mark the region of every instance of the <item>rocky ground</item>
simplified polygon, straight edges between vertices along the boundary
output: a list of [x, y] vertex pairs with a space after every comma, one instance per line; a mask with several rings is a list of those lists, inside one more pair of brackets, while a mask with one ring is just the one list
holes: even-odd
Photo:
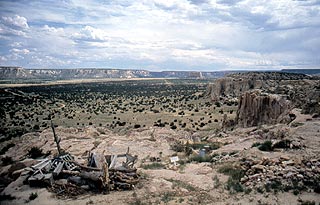
[[[124, 135], [116, 135], [105, 127], [88, 126], [83, 128], [67, 128], [60, 126], [56, 128], [57, 135], [61, 137], [61, 147], [74, 156], [79, 163], [85, 164], [89, 152], [103, 152], [107, 154], [122, 154], [130, 147], [130, 153], [138, 155], [139, 159], [136, 165], [141, 178], [140, 183], [132, 190], [102, 194], [86, 193], [73, 198], [59, 197], [45, 188], [32, 188], [27, 185], [23, 184], [24, 176], [20, 175], [22, 169], [38, 162], [27, 157], [28, 151], [33, 147], [41, 148], [44, 153], [50, 153], [49, 157], [57, 153], [51, 129], [47, 129], [41, 132], [29, 133], [1, 144], [1, 149], [11, 144], [15, 144], [0, 157], [11, 157], [15, 163], [6, 166], [2, 163], [0, 172], [1, 180], [4, 181], [9, 179], [13, 181], [2, 191], [1, 195], [12, 196], [13, 200], [2, 200], [0, 204], [144, 204], [285, 204], [320, 204], [320, 190], [320, 118], [313, 118], [309, 115], [302, 115], [297, 108], [294, 112], [296, 119], [289, 124], [282, 124], [244, 128], [238, 128], [231, 131], [217, 132], [212, 131], [191, 133], [163, 128], [143, 128], [131, 131]], [[217, 145], [216, 149], [207, 152], [202, 161], [198, 156], [199, 151], [195, 146], [190, 152], [185, 148], [195, 144]], [[179, 156], [178, 166], [174, 166], [170, 161], [170, 156]], [[178, 145], [184, 148], [180, 151], [173, 145]], [[29, 197], [37, 192], [35, 199]], [[155, 158], [161, 159], [155, 162]]]

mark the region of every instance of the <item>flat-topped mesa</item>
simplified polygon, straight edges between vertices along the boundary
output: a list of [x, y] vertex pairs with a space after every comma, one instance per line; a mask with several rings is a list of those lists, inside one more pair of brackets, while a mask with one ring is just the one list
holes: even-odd
[[315, 76], [310, 76], [302, 74], [291, 73], [271, 72], [248, 72], [244, 73], [236, 73], [230, 74], [226, 77], [215, 80], [212, 84], [208, 85], [207, 91], [207, 95], [210, 96], [213, 101], [217, 101], [221, 99], [232, 98], [239, 97], [243, 93], [249, 90], [257, 89], [261, 89], [265, 92], [272, 93], [280, 93], [284, 94], [290, 92], [290, 90], [294, 90], [296, 85], [299, 84], [299, 87], [312, 87], [319, 78]]
[[24, 69], [21, 67], [16, 67], [6, 66], [8, 67], [1, 66], [0, 69], [0, 79], [12, 79], [23, 78], [27, 78], [31, 77], [31, 75], [29, 71]]
[[290, 120], [289, 113], [291, 109], [291, 103], [283, 97], [279, 95], [262, 93], [260, 90], [251, 90], [253, 91], [248, 91], [241, 95], [239, 99], [238, 112], [237, 110], [236, 122], [239, 126], [243, 127], [247, 127], [256, 126], [264, 124], [272, 124], [289, 122]]
[[111, 78], [119, 78], [123, 79], [140, 78], [166, 78], [199, 79], [214, 78], [224, 76], [226, 72], [216, 72], [184, 71], [152, 71], [137, 69], [130, 69], [96, 68], [79, 68], [57, 69], [26, 69], [19, 67], [10, 67], [0, 66], [0, 79], [11, 80], [39, 79], [52, 80], [59, 80], [82, 79], [88, 79]]

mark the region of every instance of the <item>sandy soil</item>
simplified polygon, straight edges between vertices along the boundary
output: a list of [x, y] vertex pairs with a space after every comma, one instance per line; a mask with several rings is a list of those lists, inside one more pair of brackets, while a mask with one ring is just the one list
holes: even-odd
[[[215, 133], [207, 139], [226, 144], [213, 152], [216, 153], [231, 152], [236, 151], [237, 155], [225, 157], [222, 161], [214, 163], [199, 163], [193, 162], [175, 167], [169, 162], [169, 157], [177, 154], [169, 147], [175, 140], [186, 141], [193, 139], [190, 134], [182, 131], [175, 131], [164, 128], [152, 128], [136, 130], [124, 135], [117, 135], [103, 127], [68, 128], [60, 127], [56, 129], [57, 135], [61, 137], [61, 147], [76, 157], [77, 162], [85, 164], [89, 152], [96, 152], [108, 154], [121, 154], [126, 152], [130, 146], [130, 153], [138, 155], [139, 159], [137, 165], [139, 173], [144, 177], [133, 191], [112, 192], [106, 195], [100, 194], [86, 194], [73, 199], [58, 199], [55, 194], [49, 192], [44, 188], [31, 188], [27, 185], [23, 185], [23, 176], [21, 176], [4, 190], [2, 194], [10, 194], [17, 198], [12, 201], [1, 201], [1, 204], [42, 204], [46, 205], [73, 204], [82, 205], [95, 204], [196, 204], [298, 204], [303, 201], [313, 201], [320, 204], [320, 195], [313, 192], [302, 192], [295, 196], [292, 192], [279, 192], [275, 194], [271, 192], [259, 193], [255, 190], [249, 193], [237, 193], [231, 194], [225, 188], [228, 176], [217, 172], [218, 168], [227, 163], [237, 163], [242, 158], [249, 158], [260, 159], [264, 158], [275, 159], [285, 156], [293, 159], [302, 158], [311, 158], [319, 161], [320, 148], [320, 120], [305, 121], [311, 116], [300, 115], [297, 110], [298, 116], [294, 123], [300, 122], [299, 126], [281, 125], [265, 126], [258, 128], [241, 128], [223, 133], [223, 137], [217, 137]], [[29, 149], [34, 146], [41, 147], [44, 152], [51, 151], [51, 155], [57, 154], [51, 129], [47, 129], [40, 133], [30, 133], [6, 143], [14, 143], [15, 147], [9, 149], [5, 155], [12, 157], [15, 161], [24, 160]], [[267, 129], [276, 132], [280, 130], [286, 130], [286, 134], [293, 140], [297, 140], [303, 145], [303, 149], [295, 149], [270, 152], [263, 152], [252, 146], [254, 142], [266, 140], [263, 136], [257, 134], [259, 129]], [[166, 168], [153, 170], [149, 169], [143, 169], [143, 164], [149, 163], [149, 157], [160, 157]], [[36, 199], [29, 201], [29, 195], [35, 192], [39, 195]], [[9, 168], [2, 166], [0, 173], [4, 173]], [[184, 155], [178, 154], [182, 160]]]

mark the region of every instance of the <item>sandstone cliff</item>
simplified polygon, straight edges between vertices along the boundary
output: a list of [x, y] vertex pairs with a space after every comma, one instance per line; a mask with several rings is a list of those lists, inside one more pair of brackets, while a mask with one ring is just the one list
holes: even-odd
[[251, 90], [253, 91], [248, 91], [241, 95], [239, 99], [238, 111], [237, 112], [236, 121], [239, 126], [246, 127], [256, 126], [264, 124], [274, 124], [291, 120], [288, 118], [291, 106], [289, 101], [279, 95], [262, 93], [260, 90]]
[[208, 85], [207, 94], [211, 99], [213, 101], [218, 101], [220, 100], [227, 101], [238, 97], [245, 92], [250, 90], [259, 89], [266, 93], [283, 95], [287, 97], [287, 99], [291, 101], [293, 106], [298, 108], [302, 108], [304, 113], [320, 113], [320, 82], [319, 77], [293, 73], [267, 72], [250, 72], [246, 73], [229, 74], [227, 77], [215, 80], [212, 84]]
[[244, 92], [255, 89], [259, 89], [264, 91], [268, 93], [289, 95], [294, 100], [298, 100], [302, 98], [306, 97], [306, 90], [312, 90], [312, 88], [319, 83], [319, 77], [293, 73], [269, 72], [249, 72], [245, 73], [238, 73], [230, 74], [226, 77], [215, 80], [212, 84], [208, 85], [207, 93], [213, 101], [217, 101], [221, 98], [231, 98], [238, 97]]
[[227, 73], [231, 72], [216, 71], [218, 72], [182, 71], [166, 71], [152, 72], [147, 70], [123, 69], [105, 69], [95, 68], [55, 69], [26, 69], [19, 67], [8, 67], [0, 66], [0, 79], [10, 80], [23, 79], [21, 80], [38, 79], [54, 80], [73, 79], [88, 79], [111, 78], [174, 78], [189, 78], [193, 79], [212, 78], [223, 77]]
[[244, 92], [253, 89], [258, 89], [256, 88], [262, 89], [266, 86], [264, 82], [260, 80], [257, 80], [253, 78], [240, 78], [224, 77], [226, 78], [221, 78], [214, 81], [214, 83], [209, 85], [207, 91], [213, 101], [217, 101], [221, 98], [232, 98], [237, 97]]

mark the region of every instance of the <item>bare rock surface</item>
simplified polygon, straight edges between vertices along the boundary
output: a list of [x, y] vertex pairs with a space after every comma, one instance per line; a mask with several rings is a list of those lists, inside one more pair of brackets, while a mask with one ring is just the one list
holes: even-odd
[[245, 73], [237, 73], [231, 74], [226, 77], [217, 79], [207, 87], [207, 96], [210, 96], [211, 100], [216, 101], [223, 100], [221, 101], [233, 102], [234, 98], [238, 98], [245, 92], [257, 89], [259, 89], [266, 93], [284, 95], [291, 101], [293, 106], [298, 108], [302, 108], [304, 113], [310, 114], [315, 113], [319, 114], [320, 110], [319, 102], [320, 98], [320, 88], [319, 86], [320, 82], [319, 77], [305, 75], [303, 74], [284, 73], [278, 72], [247, 72]]
[[[65, 204], [69, 205], [76, 204], [153, 204], [242, 204], [299, 204], [304, 201], [311, 201], [320, 202], [320, 196], [307, 183], [316, 183], [320, 176], [320, 135], [319, 120], [306, 121], [308, 115], [301, 115], [297, 110], [293, 110], [297, 117], [291, 124], [265, 125], [259, 127], [239, 128], [235, 130], [209, 136], [209, 142], [219, 142], [222, 146], [210, 154], [212, 161], [200, 163], [194, 161], [188, 162], [186, 157], [181, 153], [177, 153], [171, 149], [170, 145], [176, 141], [187, 141], [193, 138], [186, 132], [170, 130], [165, 128], [145, 129], [137, 129], [123, 135], [116, 134], [103, 127], [66, 128], [62, 127], [56, 128], [57, 135], [61, 138], [61, 147], [75, 156], [77, 161], [84, 164], [90, 151], [114, 154], [126, 152], [128, 145], [130, 148], [130, 153], [138, 155], [138, 172], [142, 177], [141, 183], [136, 186], [134, 190], [119, 192], [112, 192], [106, 195], [100, 194], [87, 194], [71, 199], [60, 199], [46, 189], [42, 188], [31, 188], [23, 183], [23, 174], [5, 188], [1, 194], [9, 194], [17, 198], [11, 201], [2, 201], [1, 204], [40, 204], [49, 205]], [[30, 133], [12, 140], [16, 145], [14, 149], [10, 148], [5, 155], [11, 157], [17, 161], [26, 158], [28, 147], [37, 146], [45, 151], [51, 151], [54, 156], [56, 152], [52, 134], [49, 129], [39, 133]], [[252, 190], [233, 193], [226, 189], [229, 183], [229, 176], [218, 171], [225, 166], [234, 165], [245, 172], [240, 182], [241, 186], [246, 190]], [[270, 140], [272, 144], [285, 139], [302, 144], [299, 148], [278, 148], [271, 151], [262, 151], [252, 145]], [[144, 165], [153, 163], [149, 159], [156, 156], [164, 166], [156, 169], [147, 169]], [[169, 158], [177, 155], [184, 162], [174, 167]], [[302, 188], [297, 195], [293, 195], [293, 190], [285, 191], [283, 190], [295, 186]], [[1, 175], [7, 172], [12, 165], [0, 167]], [[277, 188], [279, 179], [283, 187], [275, 193], [273, 188]], [[30, 193], [37, 193], [38, 197], [33, 200], [29, 200]], [[31, 163], [31, 160], [23, 160], [24, 163]], [[295, 184], [297, 180], [302, 182]]]
[[282, 97], [278, 95], [270, 94], [265, 94], [258, 90], [255, 90], [246, 92], [240, 96], [236, 120], [239, 125], [245, 127], [255, 126], [265, 124], [275, 124], [281, 122], [285, 120], [286, 115], [288, 115], [290, 110], [290, 102], [286, 100]]

